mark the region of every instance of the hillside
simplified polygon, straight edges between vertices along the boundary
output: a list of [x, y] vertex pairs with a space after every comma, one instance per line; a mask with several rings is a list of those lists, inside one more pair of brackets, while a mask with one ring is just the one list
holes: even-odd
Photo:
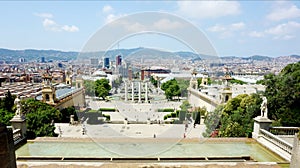
[[[176, 52], [172, 52], [164, 51], [156, 49], [149, 48], [145, 48], [139, 47], [141, 48], [124, 49], [120, 49], [110, 50], [106, 52], [103, 51], [82, 53], [70, 51], [68, 52], [56, 50], [37, 50], [33, 49], [19, 50], [0, 49], [0, 61], [5, 61], [8, 63], [13, 62], [17, 62], [21, 58], [25, 58], [26, 61], [40, 61], [41, 57], [45, 57], [45, 61], [54, 60], [63, 61], [74, 60], [80, 58], [86, 59], [93, 58], [97, 58], [101, 59], [103, 56], [108, 57], [113, 61], [117, 55], [122, 55], [123, 59], [132, 60], [137, 60], [150, 58], [153, 59], [186, 59], [195, 61], [207, 57], [203, 54], [202, 57], [196, 53], [183, 51]], [[300, 55], [280, 56], [275, 58], [273, 57], [257, 55], [252, 55], [254, 56], [244, 57], [233, 56], [219, 57], [223, 60], [227, 60], [236, 59], [252, 61], [271, 61], [273, 60], [278, 61], [283, 60], [288, 58], [298, 60], [300, 59]]]

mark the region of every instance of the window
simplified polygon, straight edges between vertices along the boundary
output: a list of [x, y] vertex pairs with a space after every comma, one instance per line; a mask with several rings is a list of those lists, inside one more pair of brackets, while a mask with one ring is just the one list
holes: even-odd
[[45, 96], [46, 101], [49, 101], [50, 99], [49, 95], [47, 93]]

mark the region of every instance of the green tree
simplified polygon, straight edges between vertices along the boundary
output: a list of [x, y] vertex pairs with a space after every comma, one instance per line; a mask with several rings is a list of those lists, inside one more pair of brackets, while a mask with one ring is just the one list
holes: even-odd
[[236, 84], [240, 84], [241, 85], [246, 84], [248, 83], [241, 80], [235, 79], [234, 78], [228, 82], [231, 82], [229, 83]]
[[181, 92], [180, 95], [184, 97], [187, 97], [188, 95], [187, 87], [188, 88], [189, 87], [189, 83], [190, 81], [189, 80], [179, 79], [178, 78], [177, 82]]
[[202, 78], [198, 78], [197, 81], [198, 86], [199, 88], [202, 82]]
[[[197, 80], [198, 86], [199, 88], [202, 82], [202, 78], [198, 78]], [[207, 85], [211, 85], [213, 81], [212, 82], [211, 78], [207, 78]]]
[[111, 90], [111, 86], [109, 85], [109, 81], [106, 79], [99, 79], [101, 80], [96, 80], [95, 83], [95, 92], [97, 96], [103, 98], [101, 99], [105, 100], [105, 97], [109, 95], [109, 91]]
[[8, 92], [6, 93], [4, 99], [0, 100], [0, 123], [4, 123], [6, 125], [11, 125], [10, 121], [13, 117], [15, 113], [13, 109], [14, 103], [14, 101], [16, 97], [12, 95], [10, 91], [6, 91]]
[[278, 75], [270, 74], [266, 75], [262, 83], [266, 85], [265, 95], [268, 100], [268, 105], [269, 117], [274, 120], [275, 120], [283, 126], [293, 126], [300, 127], [300, 105], [299, 107], [300, 101], [300, 62], [296, 63], [290, 64], [285, 67]]
[[85, 93], [89, 96], [95, 96], [95, 82], [90, 80], [86, 80], [84, 81]]
[[60, 109], [61, 116], [60, 120], [56, 120], [55, 122], [65, 123], [69, 123], [70, 121], [70, 116], [73, 115], [74, 115], [74, 120], [78, 120], [78, 118], [75, 107], [73, 106], [65, 108], [61, 110]]
[[49, 136], [55, 136], [54, 132], [55, 128], [53, 124], [55, 119], [56, 120], [60, 120], [61, 116], [60, 112], [58, 110], [51, 106], [45, 103], [32, 99], [29, 99], [22, 101], [22, 108], [23, 114], [24, 112], [26, 116], [27, 136], [30, 140], [36, 137]]
[[13, 117], [14, 116], [14, 112], [10, 111], [5, 110], [7, 109], [0, 108], [0, 117], [1, 115], [0, 119], [0, 123], [2, 123], [6, 125], [11, 125], [10, 121]]
[[250, 137], [253, 130], [253, 118], [259, 115], [260, 113], [260, 108], [261, 98], [256, 94], [249, 95], [245, 94], [241, 94], [234, 98], [228, 101], [228, 102], [224, 107], [223, 112], [222, 110], [221, 124], [219, 134], [219, 136], [224, 137]]
[[2, 102], [1, 100], [1, 108], [3, 108], [7, 110], [8, 111], [13, 111], [14, 101], [16, 97], [17, 96], [13, 96], [9, 90], [8, 90], [6, 94], [5, 93], [5, 98], [4, 98]]
[[219, 137], [250, 137], [253, 130], [253, 118], [260, 115], [260, 105], [262, 100], [258, 94], [246, 95], [248, 94], [242, 94], [228, 101], [226, 105], [222, 105], [217, 107], [213, 112], [209, 112], [206, 118], [205, 122], [206, 128], [206, 132], [202, 135], [206, 136], [210, 136], [215, 130], [217, 128], [219, 129], [218, 134]]
[[186, 100], [184, 100], [180, 106], [181, 110], [182, 111], [183, 111], [187, 112], [190, 107], [191, 109], [191, 107], [190, 103]]
[[153, 78], [153, 76], [151, 76], [150, 81], [156, 88], [158, 85], [158, 81]]
[[203, 136], [206, 137], [210, 137], [215, 130], [219, 128], [220, 124], [220, 120], [223, 108], [224, 108], [223, 105], [218, 106], [214, 111], [211, 112], [208, 112], [205, 118], [206, 118], [204, 122], [204, 123], [206, 127], [206, 129], [204, 133], [203, 131]]
[[162, 84], [161, 88], [165, 91], [165, 95], [168, 100], [173, 100], [173, 99], [174, 96], [178, 96], [179, 97], [181, 93], [179, 86], [176, 80], [177, 79], [174, 79], [170, 80]]

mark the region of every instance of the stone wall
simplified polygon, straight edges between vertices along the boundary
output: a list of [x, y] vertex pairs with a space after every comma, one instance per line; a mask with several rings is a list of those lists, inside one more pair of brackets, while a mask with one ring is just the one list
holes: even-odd
[[204, 107], [210, 112], [214, 110], [219, 105], [217, 101], [215, 100], [209, 97], [209, 96], [202, 93], [194, 89], [190, 88], [188, 88], [188, 100], [191, 105], [191, 106], [196, 107]]
[[300, 134], [296, 135], [295, 134], [294, 141], [292, 155], [290, 166], [290, 168], [299, 168], [300, 162], [300, 142], [299, 137], [298, 135]]
[[0, 123], [0, 161], [0, 167], [7, 168], [16, 168], [16, 161], [14, 145], [12, 129], [7, 129], [6, 125], [4, 125]]
[[84, 89], [82, 89], [73, 94], [61, 100], [56, 104], [55, 108], [59, 109], [60, 110], [68, 107], [75, 106], [84, 106], [85, 104], [85, 98]]

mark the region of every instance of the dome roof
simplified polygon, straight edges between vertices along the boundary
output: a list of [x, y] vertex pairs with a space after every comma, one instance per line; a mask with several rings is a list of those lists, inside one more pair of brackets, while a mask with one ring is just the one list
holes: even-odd
[[104, 71], [99, 70], [95, 71], [92, 75], [93, 76], [106, 77], [107, 75]]

